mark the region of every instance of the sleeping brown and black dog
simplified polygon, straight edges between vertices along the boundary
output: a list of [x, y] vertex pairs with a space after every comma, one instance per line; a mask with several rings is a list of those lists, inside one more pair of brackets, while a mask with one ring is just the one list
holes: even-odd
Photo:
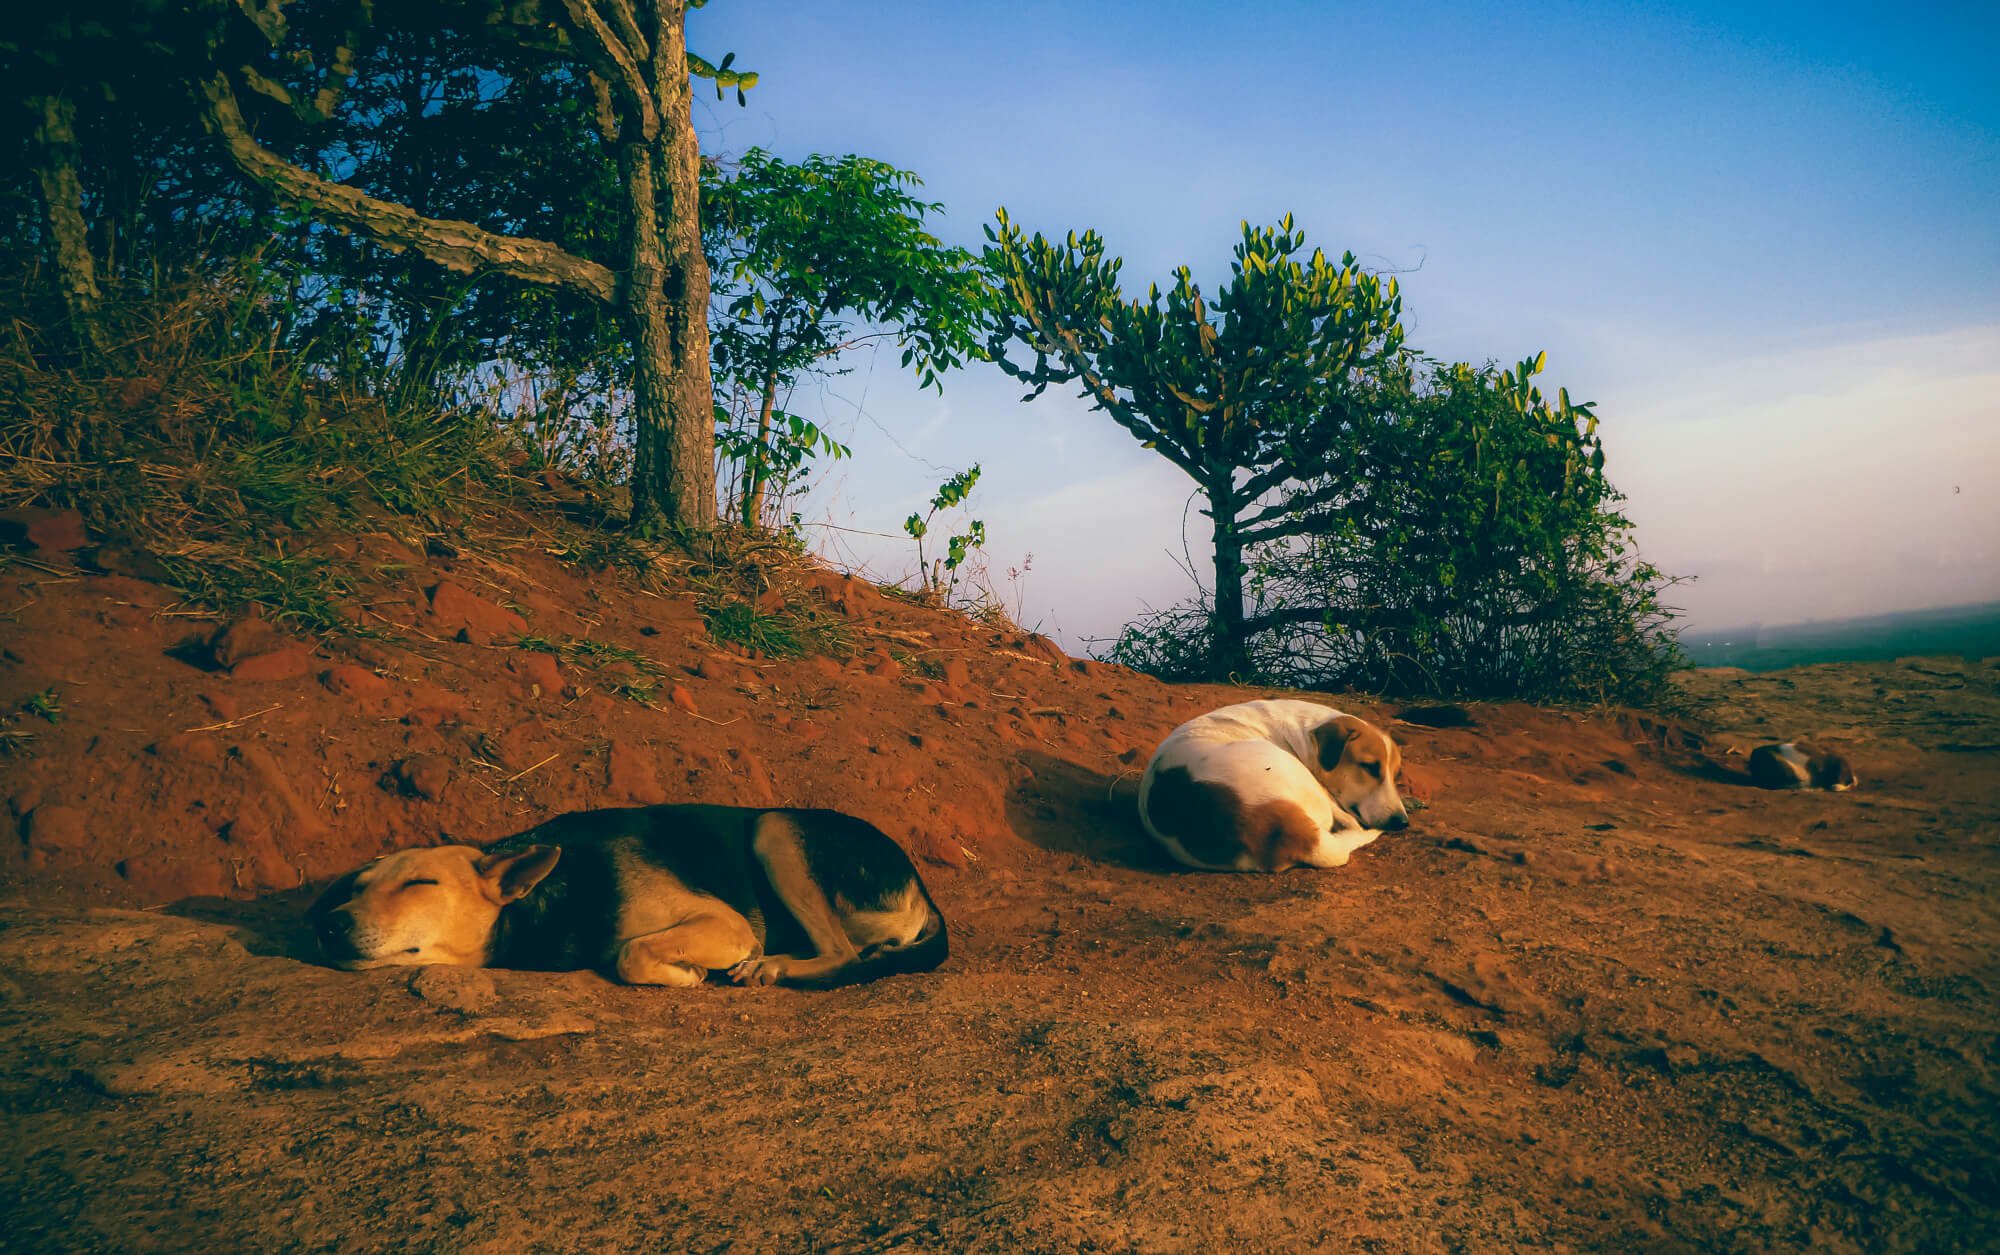
[[887, 834], [858, 818], [827, 810], [742, 808], [688, 805], [592, 811], [564, 816], [485, 848], [453, 845], [397, 851], [341, 878], [311, 907], [310, 920], [328, 962], [344, 969], [436, 964], [558, 970], [597, 968], [632, 984], [695, 985], [719, 971], [738, 983], [824, 988], [935, 968], [947, 957], [946, 925], [908, 857]]

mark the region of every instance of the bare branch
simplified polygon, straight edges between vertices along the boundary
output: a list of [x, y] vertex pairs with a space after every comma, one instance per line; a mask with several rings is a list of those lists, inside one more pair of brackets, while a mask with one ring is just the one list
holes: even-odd
[[200, 85], [207, 103], [203, 122], [222, 139], [240, 171], [282, 202], [308, 209], [316, 219], [361, 234], [394, 251], [410, 250], [447, 269], [464, 274], [499, 273], [528, 282], [579, 291], [608, 303], [617, 300], [620, 280], [612, 270], [545, 241], [497, 234], [465, 221], [427, 218], [406, 207], [315, 175], [260, 146], [248, 130], [228, 78], [218, 72]]

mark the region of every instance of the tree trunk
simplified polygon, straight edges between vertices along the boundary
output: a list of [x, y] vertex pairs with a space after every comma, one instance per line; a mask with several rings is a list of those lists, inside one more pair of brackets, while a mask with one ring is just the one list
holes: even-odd
[[1216, 682], [1249, 675], [1243, 582], [1243, 543], [1236, 524], [1241, 506], [1237, 499], [1233, 478], [1226, 470], [1221, 478], [1210, 483], [1207, 494], [1214, 523], [1215, 606], [1210, 660]]
[[68, 314], [74, 344], [92, 347], [96, 341], [96, 315], [101, 296], [83, 212], [73, 104], [57, 95], [35, 98], [29, 102], [38, 117], [35, 137], [39, 151], [36, 173], [43, 198], [60, 291]]
[[[633, 483], [633, 521], [661, 521], [695, 532], [710, 531], [717, 522], [714, 457], [715, 418], [708, 331], [709, 278], [699, 227], [699, 149], [691, 118], [691, 85], [686, 63], [685, 0], [659, 0], [649, 76], [658, 105], [659, 135], [649, 143], [628, 126], [623, 158], [631, 213], [631, 254], [623, 302], [634, 334], [636, 447]], [[656, 203], [656, 186], [665, 189], [665, 206]]]
[[769, 434], [774, 410], [777, 384], [774, 370], [766, 380], [761, 402], [757, 443], [746, 463], [746, 480], [743, 498], [742, 519], [745, 526], [753, 528], [759, 525], [764, 503], [764, 488], [770, 454]]

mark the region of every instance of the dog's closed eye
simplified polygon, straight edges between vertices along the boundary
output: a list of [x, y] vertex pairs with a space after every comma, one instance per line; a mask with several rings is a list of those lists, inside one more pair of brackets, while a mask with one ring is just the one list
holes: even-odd
[[425, 885], [437, 885], [440, 881], [430, 878], [416, 878], [405, 882], [398, 888], [405, 889], [416, 886]]
[[1382, 773], [1382, 768], [1380, 763], [1376, 762], [1363, 762], [1359, 764], [1363, 770], [1379, 779]]

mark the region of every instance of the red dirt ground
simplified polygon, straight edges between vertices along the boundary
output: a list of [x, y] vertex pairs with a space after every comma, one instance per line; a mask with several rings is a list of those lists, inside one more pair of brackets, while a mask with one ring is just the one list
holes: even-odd
[[[1472, 728], [1426, 729], [1365, 698], [1337, 704], [1387, 723], [1406, 744], [1408, 793], [1431, 804], [1340, 871], [1257, 877], [1180, 874], [1151, 854], [1132, 815], [1138, 770], [1170, 727], [1245, 690], [1169, 686], [822, 571], [766, 594], [841, 616], [859, 644], [854, 659], [754, 660], [710, 641], [692, 601], [549, 559], [530, 530], [510, 547], [428, 557], [422, 537], [367, 536], [344, 555], [378, 577], [357, 611], [384, 639], [312, 641], [197, 614], [157, 583], [78, 572], [47, 554], [0, 569], [0, 714], [54, 689], [61, 721], [17, 713], [26, 746], [0, 761], [0, 795], [20, 835], [0, 850], [0, 1249], [1452, 1250], [1547, 1244], [1584, 1249], [1977, 1250], [2000, 1237], [2000, 929], [2000, 667], [1947, 661], [1691, 675], [1719, 729], [1704, 743], [1663, 720], [1476, 705]], [[951, 922], [954, 956], [941, 972], [833, 992], [622, 989], [598, 976], [432, 969], [339, 974], [306, 961], [295, 922], [312, 884], [391, 847], [500, 837], [567, 810], [666, 800], [833, 806], [867, 817], [906, 843]], [[1816, 737], [1849, 750], [1863, 781], [1855, 795], [1764, 795], [1734, 779], [1731, 752], [1772, 734]], [[508, 643], [522, 634], [625, 646], [665, 672], [650, 706], [614, 694], [633, 668], [581, 666]]]

